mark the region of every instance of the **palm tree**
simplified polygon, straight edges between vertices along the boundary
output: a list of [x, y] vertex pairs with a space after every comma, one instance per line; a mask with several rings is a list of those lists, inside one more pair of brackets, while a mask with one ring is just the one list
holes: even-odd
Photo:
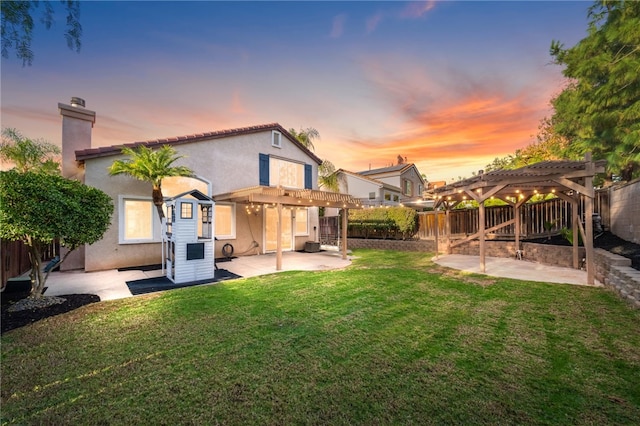
[[[333, 192], [339, 192], [339, 187], [337, 174], [335, 172], [335, 166], [328, 160], [323, 160], [318, 169], [319, 179], [318, 177], [319, 186]], [[309, 127], [305, 129], [301, 128], [299, 132], [292, 128], [289, 129], [289, 133], [296, 138], [297, 141], [309, 150], [314, 151], [315, 149], [312, 141], [315, 139], [320, 139], [320, 134], [315, 128]]]
[[136, 150], [129, 148], [123, 148], [121, 152], [131, 158], [127, 160], [116, 160], [109, 169], [110, 175], [114, 175], [125, 174], [139, 180], [151, 183], [153, 188], [152, 193], [153, 204], [156, 206], [161, 221], [165, 216], [162, 208], [164, 201], [161, 186], [163, 179], [168, 177], [181, 176], [189, 177], [194, 175], [192, 170], [185, 166], [172, 166], [172, 164], [184, 156], [178, 156], [176, 150], [172, 147], [168, 145], [164, 145], [159, 149], [155, 151], [141, 144]]
[[313, 142], [314, 139], [320, 139], [319, 131], [314, 128], [309, 127], [305, 129], [301, 128], [299, 132], [292, 128], [289, 129], [289, 133], [300, 142], [303, 146], [313, 152], [315, 149]]
[[59, 164], [56, 160], [60, 153], [60, 149], [55, 145], [49, 142], [39, 139], [33, 140], [23, 136], [18, 130], [10, 128], [2, 129], [2, 142], [0, 145], [0, 159], [14, 164], [16, 170], [21, 173], [31, 172], [51, 174], [60, 174], [60, 168]]

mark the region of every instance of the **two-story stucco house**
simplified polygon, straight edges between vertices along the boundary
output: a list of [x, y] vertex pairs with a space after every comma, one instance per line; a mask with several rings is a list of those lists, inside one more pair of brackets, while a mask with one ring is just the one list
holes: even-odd
[[215, 257], [222, 257], [222, 246], [232, 244], [236, 256], [275, 252], [281, 257], [282, 251], [302, 249], [307, 241], [317, 241], [318, 207], [357, 208], [359, 204], [349, 195], [325, 192], [317, 190], [319, 158], [303, 146], [280, 125], [275, 123], [97, 148], [91, 148], [91, 129], [95, 120], [95, 112], [84, 109], [84, 100], [73, 98], [72, 105], [58, 104], [63, 120], [63, 175], [83, 180], [85, 184], [101, 189], [112, 197], [115, 208], [111, 226], [100, 241], [85, 248], [84, 255], [77, 256], [65, 269], [80, 268], [90, 271], [160, 263], [163, 225], [152, 203], [150, 184], [138, 181], [124, 175], [110, 176], [108, 170], [114, 160], [127, 158], [121, 153], [122, 146], [133, 147], [143, 145], [152, 148], [170, 144], [182, 157], [174, 164], [188, 166], [194, 173], [193, 178], [168, 178], [162, 181], [163, 195], [168, 198], [187, 191], [196, 190], [216, 200], [213, 215], [215, 235]]
[[391, 206], [404, 205], [409, 207], [420, 208], [425, 207], [422, 196], [425, 188], [425, 181], [415, 165], [411, 163], [404, 163], [393, 166], [354, 173], [343, 169], [338, 170], [338, 180], [340, 188], [340, 192], [347, 193], [360, 200], [363, 206]]

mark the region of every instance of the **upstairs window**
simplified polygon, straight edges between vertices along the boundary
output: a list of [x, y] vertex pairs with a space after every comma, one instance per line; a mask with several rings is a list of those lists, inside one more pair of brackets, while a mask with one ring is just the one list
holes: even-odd
[[271, 143], [273, 147], [281, 148], [281, 133], [277, 131], [273, 130], [275, 131], [272, 131], [272, 143]]
[[369, 192], [369, 200], [374, 200], [376, 197], [376, 193], [374, 192]]
[[413, 193], [412, 181], [408, 180], [404, 180], [403, 183], [403, 195], [407, 196], [411, 196]]
[[304, 164], [284, 160], [273, 157], [270, 157], [269, 171], [270, 175], [269, 182], [270, 186], [280, 186], [288, 188], [299, 189], [305, 188], [305, 172]]

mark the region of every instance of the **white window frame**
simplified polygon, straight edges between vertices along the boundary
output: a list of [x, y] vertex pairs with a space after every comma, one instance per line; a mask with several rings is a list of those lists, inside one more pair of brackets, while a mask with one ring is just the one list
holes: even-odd
[[[216, 202], [214, 208], [213, 216], [214, 234], [216, 239], [221, 240], [232, 240], [236, 239], [236, 203], [220, 202]], [[218, 232], [218, 228], [215, 224], [216, 215], [215, 214], [215, 209], [219, 206], [231, 206], [231, 234], [227, 235], [220, 235], [216, 232]]]
[[[294, 216], [293, 220], [294, 232], [294, 236], [308, 236], [309, 234], [309, 209], [307, 208], [296, 208], [294, 211], [295, 218]], [[306, 213], [306, 230], [303, 232], [298, 233], [297, 227], [298, 221], [297, 223], [298, 213], [303, 209]]]
[[[157, 243], [161, 242], [161, 225], [155, 205], [153, 205], [153, 200], [149, 197], [135, 196], [119, 195], [118, 206], [118, 211], [119, 221], [118, 232], [119, 244], [123, 245], [130, 244], [136, 244]], [[125, 201], [148, 201], [152, 207], [151, 211], [152, 219], [152, 238], [148, 239], [126, 239], [124, 231], [125, 229]]]
[[278, 148], [282, 148], [282, 136], [281, 132], [274, 130], [272, 130], [271, 139], [271, 145], [274, 147]]

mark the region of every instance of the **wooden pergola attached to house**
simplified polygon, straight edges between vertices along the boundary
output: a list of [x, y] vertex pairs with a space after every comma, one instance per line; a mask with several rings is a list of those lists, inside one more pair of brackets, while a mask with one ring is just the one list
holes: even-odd
[[[445, 229], [448, 254], [455, 246], [479, 239], [480, 270], [485, 273], [485, 241], [487, 234], [507, 226], [514, 225], [516, 249], [520, 248], [520, 207], [536, 194], [553, 194], [572, 205], [573, 255], [573, 268], [579, 268], [578, 233], [582, 236], [586, 254], [587, 284], [594, 284], [593, 241], [593, 225], [592, 221], [594, 196], [593, 179], [596, 173], [604, 172], [605, 161], [601, 160], [596, 162], [591, 161], [591, 157], [588, 153], [584, 161], [546, 161], [513, 170], [499, 170], [486, 173], [481, 172], [476, 176], [428, 191], [434, 200], [436, 209], [445, 208]], [[476, 200], [479, 205], [479, 222], [478, 232], [454, 243], [451, 242], [450, 210], [464, 200]], [[485, 227], [485, 209], [484, 202], [491, 198], [498, 198], [513, 207], [513, 219], [487, 229]], [[581, 196], [584, 197], [584, 226], [577, 213]], [[438, 252], [438, 238], [436, 225], [436, 252]]]
[[276, 270], [282, 270], [282, 245], [281, 241], [282, 231], [282, 207], [332, 207], [342, 209], [342, 258], [347, 260], [347, 229], [348, 209], [362, 208], [358, 200], [347, 194], [338, 193], [308, 189], [291, 189], [280, 187], [254, 186], [215, 196], [215, 201], [224, 201], [245, 204], [252, 204], [271, 205], [277, 208], [277, 229]]

